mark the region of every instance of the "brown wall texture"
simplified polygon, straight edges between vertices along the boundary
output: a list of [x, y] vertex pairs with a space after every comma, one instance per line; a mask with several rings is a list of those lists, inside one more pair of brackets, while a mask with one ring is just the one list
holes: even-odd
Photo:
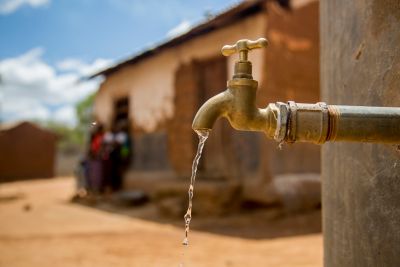
[[33, 178], [46, 178], [54, 176], [54, 169], [56, 145], [56, 136], [52, 133], [46, 130], [40, 128], [29, 122], [24, 122], [12, 127], [0, 130], [0, 182], [22, 179]]
[[[400, 266], [400, 153], [395, 146], [376, 144], [336, 143], [324, 145], [322, 153], [324, 251], [325, 266]], [[321, 76], [323, 100], [331, 104], [383, 106], [400, 106], [400, 2], [396, 0], [330, 1], [326, 0], [321, 2]]]
[[[267, 31], [266, 35], [270, 43], [265, 52], [265, 65], [263, 78], [260, 87], [258, 101], [259, 106], [265, 107], [267, 103], [279, 101], [283, 102], [291, 100], [301, 103], [315, 103], [320, 101], [319, 70], [319, 2], [313, 1], [302, 6], [296, 7], [289, 11], [282, 9], [277, 3], [269, 2], [267, 12]], [[320, 147], [314, 144], [298, 143], [294, 145], [284, 145], [282, 151], [278, 148], [276, 142], [271, 140], [267, 141], [261, 140], [268, 143], [263, 148], [263, 166], [270, 175], [289, 173], [320, 172]]]

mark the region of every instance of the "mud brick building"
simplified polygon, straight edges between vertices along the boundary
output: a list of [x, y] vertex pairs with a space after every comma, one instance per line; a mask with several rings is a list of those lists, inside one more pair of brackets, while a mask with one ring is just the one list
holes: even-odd
[[28, 122], [16, 122], [18, 123], [4, 124], [0, 125], [0, 182], [34, 178], [46, 178], [53, 177], [55, 164], [57, 135], [48, 130], [43, 129], [32, 123]]
[[[91, 77], [102, 75], [105, 79], [98, 90], [95, 100], [94, 113], [95, 119], [109, 127], [120, 121], [129, 121], [134, 146], [134, 158], [125, 182], [127, 187], [132, 186], [146, 188], [154, 187], [154, 179], [169, 181], [183, 181], [186, 188], [198, 139], [191, 126], [194, 115], [203, 102], [226, 88], [226, 82], [232, 75], [236, 56], [222, 57], [220, 50], [223, 45], [235, 43], [239, 38], [255, 39], [266, 36], [270, 44], [266, 49], [255, 50], [248, 55], [252, 62], [254, 79], [259, 80], [258, 105], [265, 106], [270, 102], [293, 100], [297, 102], [318, 102], [320, 98], [319, 87], [319, 32], [318, 1], [245, 1], [191, 29], [185, 33], [158, 45], [103, 71], [97, 73]], [[275, 142], [268, 140], [260, 133], [234, 131], [225, 120], [219, 120], [216, 124], [207, 142], [201, 164], [199, 182], [210, 183], [211, 188], [218, 184], [233, 184], [241, 186], [242, 195], [265, 202], [270, 201], [265, 196], [271, 181], [283, 174], [320, 173], [320, 147], [308, 144], [296, 144], [296, 146], [284, 146], [281, 151]], [[234, 195], [239, 191], [232, 190]]]

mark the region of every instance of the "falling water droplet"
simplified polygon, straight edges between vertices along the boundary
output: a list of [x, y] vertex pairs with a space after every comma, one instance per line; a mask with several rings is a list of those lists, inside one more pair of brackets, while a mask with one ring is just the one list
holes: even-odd
[[210, 130], [204, 130], [200, 131], [201, 130], [195, 132], [197, 133], [199, 138], [199, 142], [196, 155], [193, 161], [192, 168], [189, 190], [188, 189], [189, 201], [188, 208], [186, 214], [184, 215], [185, 227], [185, 237], [182, 243], [184, 246], [188, 246], [189, 244], [188, 236], [190, 223], [192, 217], [191, 212], [192, 214], [192, 202], [194, 191], [194, 186], [197, 170], [197, 169], [204, 145], [209, 135]]
[[283, 148], [284, 141], [280, 141], [282, 142], [279, 142], [278, 147], [279, 150], [282, 150]]

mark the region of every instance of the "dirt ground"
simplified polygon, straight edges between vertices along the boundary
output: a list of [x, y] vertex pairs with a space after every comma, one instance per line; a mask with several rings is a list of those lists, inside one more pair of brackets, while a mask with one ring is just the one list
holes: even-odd
[[[190, 243], [189, 247], [183, 247], [181, 243], [183, 236], [183, 226], [171, 219], [156, 220], [154, 207], [138, 208], [133, 212], [114, 212], [109, 208], [95, 208], [69, 202], [75, 186], [72, 178], [59, 178], [50, 180], [40, 180], [0, 184], [0, 266], [10, 267], [29, 266], [53, 267], [74, 266], [118, 267], [123, 266], [183, 266], [187, 267], [208, 266], [322, 266], [322, 235], [313, 231], [294, 231], [290, 228], [302, 228], [309, 221], [307, 216], [298, 216], [294, 219], [284, 217], [273, 220], [271, 224], [263, 221], [262, 213], [250, 215], [246, 214], [222, 218], [203, 219], [195, 217], [193, 222], [195, 230], [191, 231], [189, 237]], [[263, 212], [267, 219], [273, 215]], [[312, 218], [319, 219], [318, 215], [311, 214]], [[280, 229], [277, 235], [274, 229]]]

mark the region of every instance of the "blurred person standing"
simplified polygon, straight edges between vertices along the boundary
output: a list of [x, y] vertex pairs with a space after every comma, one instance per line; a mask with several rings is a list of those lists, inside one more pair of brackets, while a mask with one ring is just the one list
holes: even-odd
[[102, 147], [104, 135], [104, 130], [103, 125], [99, 124], [94, 128], [90, 138], [88, 158], [88, 186], [89, 192], [94, 193], [100, 193], [102, 185], [103, 176], [102, 159]]
[[110, 152], [111, 169], [110, 167], [111, 187], [112, 191], [118, 191], [122, 189], [123, 180], [123, 174], [128, 164], [131, 152], [130, 141], [126, 125], [126, 123], [121, 122], [113, 128], [113, 146]]
[[119, 123], [118, 125], [114, 125], [111, 130], [106, 132], [103, 139], [102, 146], [102, 161], [103, 175], [102, 192], [108, 193], [109, 191], [114, 192], [118, 191], [122, 189], [122, 185], [123, 173], [127, 168], [129, 164], [131, 155], [131, 143], [127, 129], [125, 123]]
[[129, 131], [128, 123], [124, 122], [121, 122], [118, 126], [118, 130], [116, 134], [116, 144], [118, 152], [118, 169], [116, 170], [118, 177], [119, 180], [116, 180], [115, 187], [116, 188], [121, 188], [122, 186], [122, 182], [123, 176], [126, 171], [128, 168], [131, 161], [132, 153], [132, 143], [130, 138]]
[[115, 131], [114, 127], [110, 130], [106, 131], [106, 132], [103, 139], [102, 146], [102, 161], [103, 173], [102, 188], [102, 192], [106, 193], [107, 195], [112, 189], [112, 185], [113, 161], [111, 160], [111, 156], [114, 152], [115, 148]]

